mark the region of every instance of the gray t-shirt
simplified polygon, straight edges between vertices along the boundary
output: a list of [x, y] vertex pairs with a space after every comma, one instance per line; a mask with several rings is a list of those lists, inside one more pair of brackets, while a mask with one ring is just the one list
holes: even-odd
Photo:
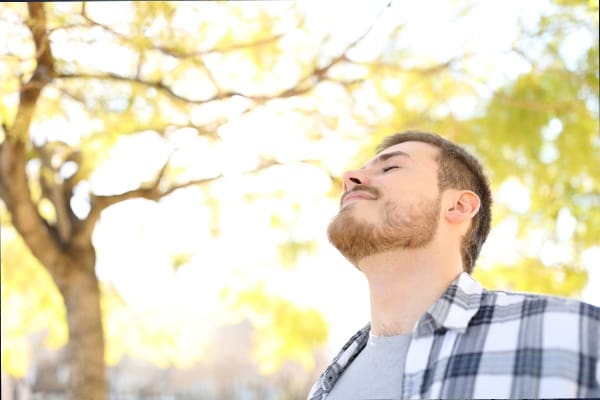
[[402, 398], [402, 392], [403, 376], [406, 356], [411, 337], [411, 333], [387, 337], [370, 335], [368, 342], [364, 348], [342, 374], [327, 397], [327, 400], [397, 400]]

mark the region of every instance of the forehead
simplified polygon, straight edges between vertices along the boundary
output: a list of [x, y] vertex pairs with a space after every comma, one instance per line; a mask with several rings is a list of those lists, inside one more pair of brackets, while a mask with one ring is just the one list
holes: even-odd
[[383, 155], [399, 152], [406, 153], [411, 160], [418, 163], [426, 163], [424, 164], [435, 163], [437, 166], [437, 158], [439, 154], [439, 148], [433, 145], [427, 143], [416, 141], [409, 141], [401, 143], [389, 147], [383, 150], [374, 157], [368, 164], [375, 163]]

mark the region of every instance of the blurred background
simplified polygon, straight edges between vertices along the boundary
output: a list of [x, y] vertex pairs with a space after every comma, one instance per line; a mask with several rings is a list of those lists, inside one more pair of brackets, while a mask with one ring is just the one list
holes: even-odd
[[[541, 0], [519, 1], [428, 0], [424, 1], [136, 2], [1, 3], [0, 8], [0, 158], [2, 399], [302, 399], [340, 346], [368, 321], [368, 292], [362, 276], [326, 242], [326, 226], [338, 210], [342, 172], [372, 158], [375, 146], [384, 136], [407, 129], [434, 130], [477, 154], [490, 173], [495, 199], [494, 226], [473, 274], [487, 287], [568, 296], [600, 306], [600, 177], [598, 0]], [[87, 377], [87, 385], [70, 384], [72, 375]]]

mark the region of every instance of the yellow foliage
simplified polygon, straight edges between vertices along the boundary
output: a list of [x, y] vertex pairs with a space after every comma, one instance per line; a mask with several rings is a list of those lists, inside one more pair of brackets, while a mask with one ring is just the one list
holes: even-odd
[[314, 366], [313, 350], [325, 343], [328, 337], [327, 323], [319, 312], [313, 309], [301, 309], [288, 300], [265, 292], [263, 287], [259, 285], [236, 294], [226, 293], [226, 298], [230, 301], [230, 306], [251, 320], [255, 328], [253, 355], [259, 364], [260, 371], [264, 374], [274, 373], [286, 360], [292, 360], [297, 362], [308, 370]]
[[4, 338], [4, 334], [3, 336], [1, 346], [1, 357], [2, 369], [12, 376], [23, 377], [26, 373], [29, 365], [30, 355], [30, 349], [26, 339], [24, 338]]
[[587, 272], [583, 269], [566, 266], [546, 267], [539, 260], [533, 259], [525, 259], [515, 265], [509, 266], [501, 265], [495, 266], [489, 269], [475, 269], [473, 276], [480, 281], [484, 287], [491, 289], [520, 291], [562, 296], [573, 297], [581, 293], [587, 282]]
[[38, 211], [43, 218], [51, 224], [56, 222], [56, 211], [51, 201], [46, 198], [42, 198], [38, 203]]
[[175, 311], [169, 306], [136, 306], [126, 303], [112, 288], [102, 285], [102, 295], [101, 303], [104, 321], [105, 346], [105, 361], [107, 365], [116, 365], [125, 355], [142, 358], [151, 362], [160, 368], [167, 368], [172, 365], [179, 369], [189, 367], [201, 359], [205, 350], [206, 336], [202, 334], [202, 328], [197, 325], [197, 321], [190, 320], [188, 315]]
[[278, 245], [279, 260], [281, 267], [285, 267], [296, 266], [298, 259], [301, 254], [310, 254], [315, 252], [317, 248], [317, 244], [316, 241], [295, 241], [292, 240], [285, 242]]
[[1, 289], [2, 349], [2, 367], [12, 375], [21, 376], [27, 369], [31, 350], [27, 339], [30, 334], [42, 331], [46, 334], [45, 339], [45, 345], [52, 348], [60, 347], [67, 342], [68, 336], [65, 320], [65, 313], [64, 304], [50, 276], [31, 253], [12, 227], [2, 226], [1, 255]]
[[125, 313], [126, 311], [123, 306], [122, 302], [118, 295], [106, 287], [103, 287], [101, 299], [101, 308], [104, 321], [103, 325], [104, 329], [105, 345], [105, 363], [110, 366], [116, 365], [120, 360], [126, 351], [128, 344], [125, 339], [124, 331], [130, 322]]

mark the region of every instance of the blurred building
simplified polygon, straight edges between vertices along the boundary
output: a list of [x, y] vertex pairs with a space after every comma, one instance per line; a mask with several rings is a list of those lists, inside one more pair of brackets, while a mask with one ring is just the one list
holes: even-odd
[[[328, 360], [323, 352], [316, 355], [317, 361], [315, 368], [310, 372], [294, 362], [285, 363], [274, 375], [264, 376], [259, 373], [258, 366], [251, 356], [253, 327], [247, 320], [238, 324], [220, 327], [210, 347], [211, 351], [203, 361], [187, 369], [179, 369], [172, 367], [162, 369], [145, 360], [127, 357], [122, 359], [117, 365], [107, 368], [110, 400], [198, 400], [211, 399], [234, 400], [305, 399], [310, 387], [316, 380]], [[39, 337], [32, 337], [31, 342], [34, 355], [27, 376], [18, 379], [2, 372], [2, 400], [56, 400], [63, 399], [68, 377], [65, 348], [52, 351], [44, 348]]]

